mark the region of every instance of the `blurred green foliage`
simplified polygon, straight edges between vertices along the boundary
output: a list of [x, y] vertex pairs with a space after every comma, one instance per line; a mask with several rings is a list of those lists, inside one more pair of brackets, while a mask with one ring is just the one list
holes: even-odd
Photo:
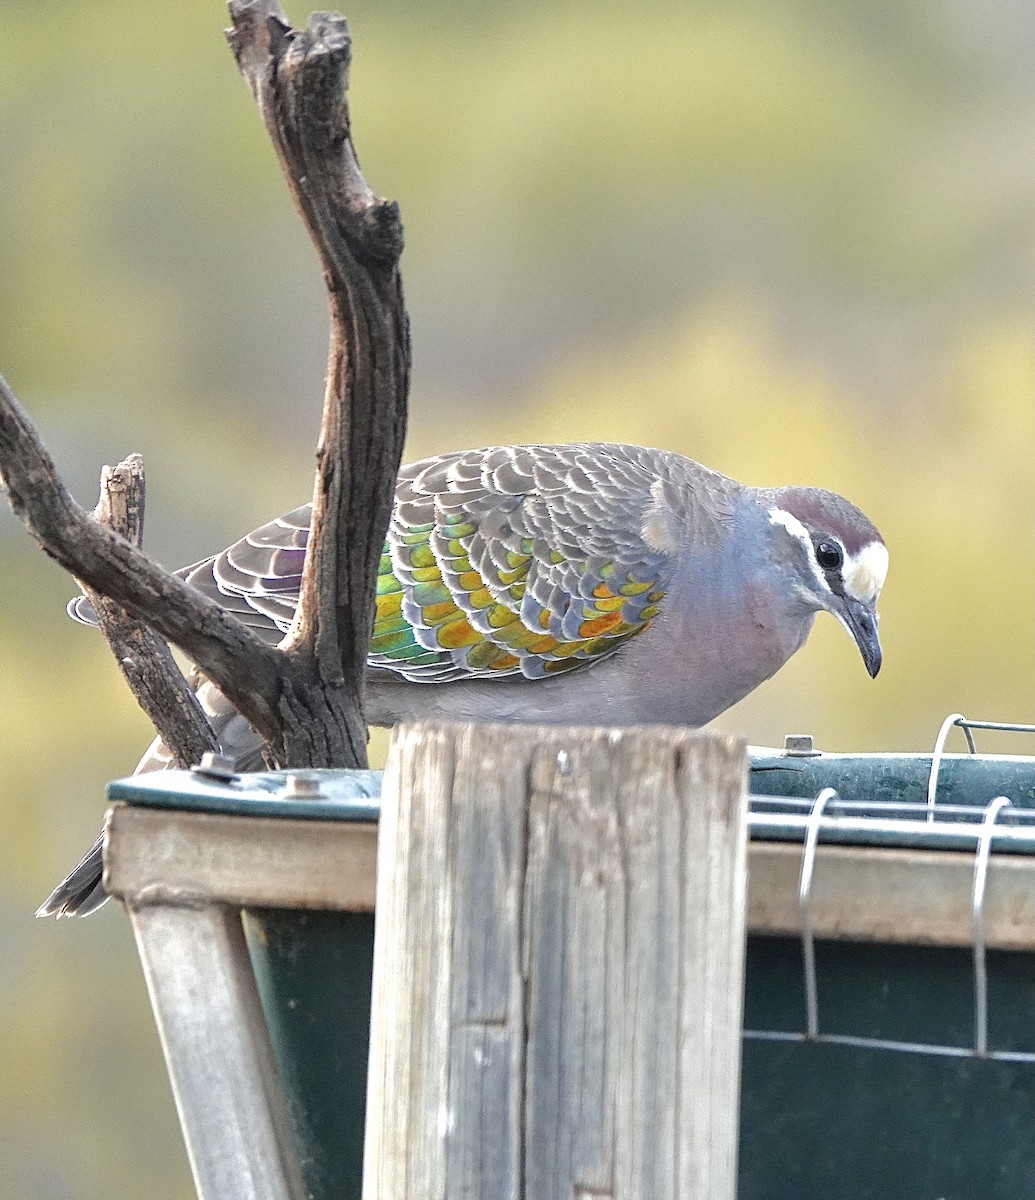
[[[904, 5], [897, 0], [700, 0], [646, 5], [355, 0], [353, 110], [357, 144], [371, 182], [403, 203], [415, 361], [410, 455], [487, 442], [611, 438], [675, 448], [752, 483], [805, 482], [843, 490], [877, 521], [891, 546], [892, 567], [882, 609], [886, 668], [872, 684], [836, 623], [821, 620], [807, 648], [777, 678], [718, 722], [764, 744], [798, 728], [836, 749], [927, 748], [945, 712], [1030, 721], [1035, 660], [1032, 279], [1033, 189], [1029, 55], [1034, 12], [1020, 0]], [[35, 416], [74, 493], [91, 504], [100, 464], [139, 449], [149, 466], [148, 546], [170, 566], [198, 558], [307, 496], [322, 383], [325, 319], [319, 276], [249, 97], [221, 40], [219, 5], [0, 0], [0, 368]], [[33, 922], [31, 911], [95, 834], [106, 779], [128, 773], [150, 735], [96, 638], [63, 617], [70, 584], [0, 512], [0, 726], [5, 768], [0, 866], [0, 1198], [189, 1197], [191, 1188], [126, 921], [113, 906], [84, 923]]]

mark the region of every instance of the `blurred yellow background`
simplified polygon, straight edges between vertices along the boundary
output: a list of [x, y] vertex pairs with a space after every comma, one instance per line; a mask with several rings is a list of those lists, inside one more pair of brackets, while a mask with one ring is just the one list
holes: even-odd
[[[808, 645], [777, 678], [717, 722], [763, 744], [806, 730], [826, 749], [927, 749], [945, 713], [1032, 721], [1035, 680], [1035, 364], [1031, 312], [1035, 218], [1030, 61], [1035, 12], [1026, 0], [867, 1], [733, 0], [643, 4], [356, 0], [347, 9], [355, 39], [352, 99], [356, 143], [372, 185], [401, 201], [408, 242], [403, 262], [413, 328], [414, 375], [408, 456], [491, 442], [614, 439], [674, 448], [752, 484], [807, 483], [843, 491], [878, 523], [892, 551], [882, 614], [885, 667], [874, 683], [836, 622], [821, 618]], [[148, 549], [170, 567], [194, 560], [309, 497], [327, 328], [319, 275], [246, 88], [223, 41], [220, 4], [0, 0], [0, 369], [36, 419], [75, 496], [92, 506], [99, 467], [137, 449], [148, 464]], [[31, 912], [96, 834], [106, 780], [129, 773], [150, 735], [97, 636], [65, 619], [70, 580], [43, 557], [5, 507], [0, 514], [0, 741], [4, 766], [0, 858], [0, 1198], [181, 1200], [193, 1194], [127, 921], [114, 904], [85, 922], [35, 922]], [[984, 747], [1032, 752], [1030, 746], [985, 740]]]

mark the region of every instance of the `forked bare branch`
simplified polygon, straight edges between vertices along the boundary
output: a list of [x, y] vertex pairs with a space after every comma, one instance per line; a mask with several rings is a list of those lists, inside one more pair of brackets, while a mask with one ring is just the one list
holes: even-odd
[[5, 383], [0, 379], [0, 469], [12, 506], [45, 550], [89, 587], [186, 652], [267, 740], [269, 761], [284, 766], [365, 766], [366, 728], [362, 710], [364, 669], [374, 615], [377, 564], [389, 517], [405, 429], [410, 360], [409, 337], [398, 263], [403, 243], [398, 206], [375, 196], [361, 174], [352, 142], [347, 96], [351, 41], [344, 17], [315, 14], [304, 30], [292, 29], [275, 0], [231, 0], [229, 42], [258, 103], [293, 196], [319, 253], [328, 291], [331, 327], [326, 392], [318, 447], [313, 519], [296, 622], [281, 647], [271, 648], [231, 616], [150, 560], [143, 552], [90, 516], [70, 497], [30, 421]]

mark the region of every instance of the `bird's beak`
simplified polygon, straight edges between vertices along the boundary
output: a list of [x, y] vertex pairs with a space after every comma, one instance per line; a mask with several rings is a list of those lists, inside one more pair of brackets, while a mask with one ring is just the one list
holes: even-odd
[[876, 677], [882, 664], [882, 652], [879, 639], [877, 617], [874, 606], [846, 596], [840, 616], [858, 646], [866, 668], [871, 678]]

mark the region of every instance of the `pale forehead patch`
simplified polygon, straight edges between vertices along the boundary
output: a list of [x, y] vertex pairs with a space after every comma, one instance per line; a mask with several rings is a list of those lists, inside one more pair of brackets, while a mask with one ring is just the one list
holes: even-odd
[[854, 555], [846, 555], [842, 573], [846, 591], [856, 599], [866, 602], [872, 601], [879, 593], [884, 585], [889, 564], [889, 556], [886, 546], [880, 542], [871, 542], [864, 546]]

